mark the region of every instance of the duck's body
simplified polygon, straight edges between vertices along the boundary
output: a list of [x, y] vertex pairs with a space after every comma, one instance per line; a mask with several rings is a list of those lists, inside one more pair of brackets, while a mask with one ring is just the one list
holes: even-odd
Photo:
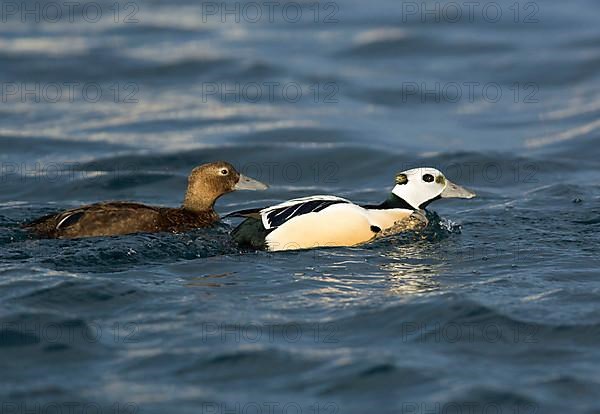
[[239, 174], [229, 163], [217, 162], [198, 167], [192, 171], [183, 205], [178, 208], [151, 206], [130, 202], [110, 202], [93, 204], [42, 217], [24, 226], [41, 237], [52, 238], [75, 238], [120, 235], [143, 232], [181, 232], [212, 225], [220, 219], [214, 208], [214, 203], [222, 194], [239, 189], [265, 189], [266, 185]]
[[[352, 246], [362, 244], [381, 236], [382, 232], [405, 222], [405, 230], [415, 229], [427, 223], [422, 219], [414, 215], [415, 211], [399, 206], [392, 206], [385, 203], [379, 206], [361, 206], [339, 197], [322, 195], [318, 195], [289, 201], [261, 210], [240, 212], [242, 216], [249, 217], [231, 233], [238, 243], [255, 248], [266, 248], [271, 251], [301, 249], [320, 247]], [[410, 220], [411, 216], [415, 216], [415, 220]]]
[[158, 207], [128, 202], [111, 202], [93, 204], [70, 210], [57, 214], [48, 215], [29, 223], [26, 227], [34, 231], [39, 237], [54, 238], [66, 238], [89, 237], [121, 235], [142, 232], [150, 233], [155, 232], [182, 232], [211, 225], [219, 220], [218, 213], [211, 211], [196, 212], [181, 208]]
[[[396, 186], [386, 201], [378, 205], [362, 206], [340, 197], [320, 195], [291, 200], [268, 208], [238, 212], [233, 214], [247, 218], [231, 234], [240, 245], [256, 248], [265, 248], [272, 251], [302, 249], [322, 247], [356, 246], [378, 238], [405, 231], [421, 229], [428, 224], [422, 210], [427, 204], [441, 197], [452, 197], [471, 198], [474, 194], [446, 180], [440, 172], [434, 169], [415, 169], [399, 174], [396, 178]], [[418, 176], [426, 177], [424, 185], [415, 185]]]

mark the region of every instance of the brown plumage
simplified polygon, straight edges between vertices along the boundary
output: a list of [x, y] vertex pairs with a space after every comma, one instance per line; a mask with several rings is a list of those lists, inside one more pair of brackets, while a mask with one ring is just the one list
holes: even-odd
[[181, 232], [211, 225], [219, 220], [219, 216], [214, 210], [214, 204], [219, 197], [229, 192], [240, 189], [267, 189], [266, 185], [238, 173], [232, 165], [226, 162], [221, 161], [197, 166], [190, 175], [183, 205], [178, 208], [158, 207], [129, 202], [110, 202], [93, 204], [55, 214], [48, 215], [26, 224], [24, 227], [34, 232], [40, 237], [53, 238], [72, 238], [119, 235], [143, 232]]

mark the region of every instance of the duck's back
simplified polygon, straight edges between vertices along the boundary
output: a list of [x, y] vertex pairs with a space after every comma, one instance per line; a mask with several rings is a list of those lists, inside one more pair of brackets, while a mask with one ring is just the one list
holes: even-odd
[[72, 238], [119, 235], [142, 232], [183, 231], [199, 227], [205, 227], [215, 222], [218, 218], [214, 212], [196, 213], [180, 208], [170, 208], [149, 206], [137, 203], [121, 202], [112, 202], [94, 204], [56, 214], [47, 215], [24, 226], [43, 237], [56, 238]]

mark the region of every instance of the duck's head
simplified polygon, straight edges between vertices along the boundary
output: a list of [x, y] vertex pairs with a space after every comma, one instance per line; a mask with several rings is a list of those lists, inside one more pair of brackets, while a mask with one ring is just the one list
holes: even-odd
[[188, 179], [188, 185], [184, 202], [184, 208], [196, 211], [206, 211], [212, 209], [216, 200], [224, 194], [237, 190], [263, 190], [268, 188], [268, 186], [258, 181], [241, 174], [229, 163], [221, 161], [201, 165], [193, 169]]
[[392, 191], [393, 194], [403, 200], [409, 205], [416, 210], [423, 209], [431, 202], [440, 198], [462, 198], [469, 199], [475, 197], [475, 193], [450, 181], [438, 170], [434, 168], [423, 167], [409, 170], [397, 174], [395, 178], [395, 185]]

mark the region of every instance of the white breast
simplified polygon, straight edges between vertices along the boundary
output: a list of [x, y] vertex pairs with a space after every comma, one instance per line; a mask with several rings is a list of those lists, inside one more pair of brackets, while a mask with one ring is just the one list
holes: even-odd
[[384, 230], [393, 226], [397, 222], [403, 220], [407, 218], [412, 214], [413, 210], [401, 209], [386, 209], [384, 210], [368, 209], [367, 212], [370, 222], [381, 229]]

